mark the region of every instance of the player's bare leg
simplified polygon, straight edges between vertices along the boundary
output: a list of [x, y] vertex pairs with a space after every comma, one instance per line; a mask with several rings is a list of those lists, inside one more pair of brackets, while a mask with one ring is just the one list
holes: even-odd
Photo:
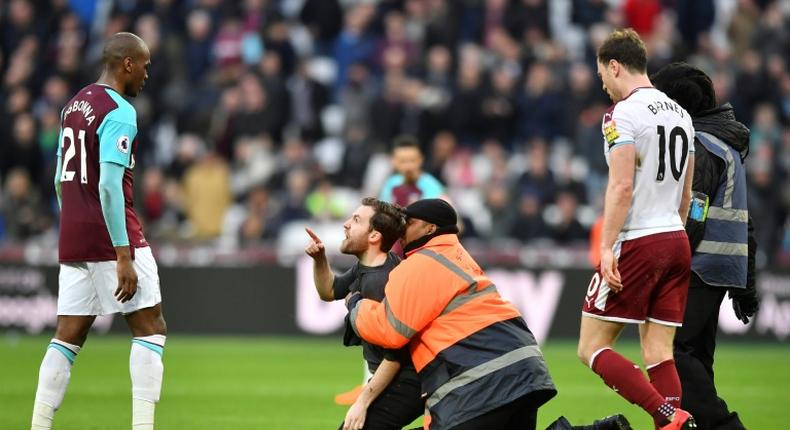
[[624, 324], [606, 321], [584, 316], [581, 318], [579, 343], [577, 353], [582, 362], [586, 365], [592, 367], [592, 362], [597, 354], [607, 348], [611, 349], [624, 328]]
[[55, 411], [60, 407], [70, 380], [70, 370], [79, 351], [84, 344], [90, 328], [95, 320], [95, 316], [65, 316], [58, 316], [56, 332], [48, 347], [40, 367], [38, 383], [34, 405], [31, 428], [36, 430], [51, 429]]
[[152, 307], [141, 309], [132, 313], [125, 315], [126, 321], [133, 336], [130, 357], [130, 372], [132, 383], [132, 397], [133, 401], [132, 416], [132, 429], [137, 430], [152, 430], [154, 426], [155, 405], [160, 397], [163, 372], [162, 354], [166, 338], [166, 325], [161, 310], [161, 304]]
[[673, 341], [676, 329], [674, 326], [664, 325], [648, 321], [639, 327], [642, 355], [651, 383], [654, 387], [664, 398], [669, 403], [676, 408], [680, 408], [682, 390], [680, 380], [676, 368], [673, 356]]
[[[673, 419], [675, 410], [646, 378], [638, 366], [612, 349], [613, 345], [623, 328], [623, 324], [582, 316], [578, 354], [581, 360], [603, 379], [606, 385], [630, 402], [638, 405], [654, 418], [655, 423], [659, 427], [669, 424]], [[667, 334], [659, 330], [654, 332], [649, 330], [648, 348], [650, 359], [660, 355], [661, 350], [652, 343]]]

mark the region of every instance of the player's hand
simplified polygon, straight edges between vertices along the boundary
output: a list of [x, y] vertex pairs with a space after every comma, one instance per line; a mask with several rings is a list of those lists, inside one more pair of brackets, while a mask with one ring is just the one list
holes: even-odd
[[136, 293], [138, 282], [137, 275], [133, 265], [133, 260], [129, 257], [124, 256], [118, 259], [117, 264], [117, 270], [118, 286], [114, 294], [115, 297], [119, 302], [124, 303], [132, 299]]
[[365, 423], [367, 408], [361, 401], [357, 400], [349, 409], [346, 415], [343, 426], [343, 430], [359, 430], [363, 428]]
[[305, 253], [312, 258], [315, 259], [325, 258], [325, 247], [320, 238], [316, 235], [314, 231], [308, 227], [306, 227], [305, 230], [310, 238], [311, 241], [305, 249]]
[[601, 250], [601, 273], [612, 291], [616, 293], [620, 292], [623, 288], [623, 286], [620, 273], [618, 269], [618, 263], [611, 248]]

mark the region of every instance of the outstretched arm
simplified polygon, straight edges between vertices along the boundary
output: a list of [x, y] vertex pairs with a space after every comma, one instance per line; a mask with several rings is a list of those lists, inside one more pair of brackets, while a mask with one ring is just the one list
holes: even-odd
[[327, 259], [325, 251], [325, 247], [321, 240], [312, 229], [306, 227], [305, 230], [310, 238], [310, 242], [305, 249], [305, 253], [313, 259], [313, 272], [315, 287], [320, 298], [325, 301], [331, 301], [335, 299], [333, 290], [334, 276]]

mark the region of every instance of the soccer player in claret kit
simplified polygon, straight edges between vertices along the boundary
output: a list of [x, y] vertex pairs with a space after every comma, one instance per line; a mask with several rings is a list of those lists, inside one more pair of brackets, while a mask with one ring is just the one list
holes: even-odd
[[133, 337], [129, 363], [132, 386], [132, 428], [138, 430], [153, 429], [155, 403], [159, 400], [163, 371], [162, 358], [166, 329], [160, 306], [161, 298], [157, 267], [133, 207], [133, 180], [134, 154], [137, 148], [136, 111], [123, 96], [134, 97], [139, 94], [148, 75], [151, 54], [142, 39], [130, 33], [117, 33], [106, 41], [102, 55], [103, 71], [97, 83], [86, 86], [69, 101], [62, 111], [55, 186], [61, 210], [59, 252], [60, 263], [57, 328], [41, 364], [32, 418], [32, 429], [51, 429], [55, 411], [60, 407], [69, 382], [71, 368], [97, 315], [123, 313]]
[[[589, 284], [583, 306], [578, 352], [580, 359], [602, 378], [605, 383], [629, 401], [638, 405], [653, 417], [656, 427], [662, 430], [696, 428], [694, 421], [688, 412], [680, 410], [681, 387], [673, 356], [673, 339], [676, 327], [682, 324], [689, 286], [691, 259], [690, 249], [684, 226], [690, 203], [693, 171], [694, 131], [690, 115], [674, 101], [653, 87], [646, 74], [646, 50], [643, 42], [632, 29], [613, 32], [600, 47], [597, 58], [598, 70], [604, 88], [615, 104], [605, 115], [602, 122], [606, 158], [609, 165], [609, 179], [605, 198], [600, 265]], [[642, 357], [649, 376], [649, 381], [637, 365], [613, 350], [614, 344], [627, 322], [639, 324]]]

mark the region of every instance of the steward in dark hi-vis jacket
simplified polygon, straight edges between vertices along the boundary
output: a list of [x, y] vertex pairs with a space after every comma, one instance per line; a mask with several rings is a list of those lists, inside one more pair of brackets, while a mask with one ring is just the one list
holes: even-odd
[[702, 70], [685, 63], [672, 63], [664, 67], [651, 77], [653, 84], [683, 107], [692, 117], [695, 130], [696, 161], [692, 189], [695, 194], [689, 219], [686, 225], [692, 252], [690, 288], [683, 327], [678, 329], [674, 342], [674, 356], [682, 387], [682, 408], [692, 413], [700, 429], [741, 430], [745, 428], [737, 413], [730, 410], [726, 402], [719, 397], [715, 386], [713, 366], [720, 307], [725, 295], [730, 295], [736, 316], [746, 324], [760, 308], [756, 290], [755, 262], [756, 242], [747, 206], [747, 186], [744, 162], [749, 150], [750, 133], [748, 128], [736, 119], [730, 104], [718, 105], [712, 81]]
[[406, 259], [391, 272], [385, 291], [385, 298], [381, 303], [354, 296], [349, 298], [350, 322], [355, 332], [368, 342], [395, 349], [408, 345], [426, 397], [426, 429], [436, 430], [477, 428], [494, 429], [535, 429], [538, 408], [556, 395], [556, 390], [539, 347], [521, 315], [514, 305], [502, 299], [495, 286], [462, 246], [457, 237], [457, 214], [448, 203], [440, 199], [426, 199], [414, 203], [405, 209], [408, 221], [404, 239]]

